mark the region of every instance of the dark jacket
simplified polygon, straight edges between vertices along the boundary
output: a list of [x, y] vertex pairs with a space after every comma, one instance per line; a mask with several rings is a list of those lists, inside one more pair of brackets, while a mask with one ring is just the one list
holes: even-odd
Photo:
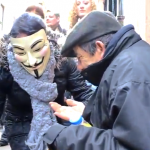
[[59, 24], [57, 28], [58, 28], [59, 32], [63, 34], [64, 35], [68, 34], [67, 33], [67, 30], [61, 27], [60, 24]]
[[[89, 87], [88, 87], [77, 69], [76, 65], [74, 61], [70, 59], [62, 61], [62, 62], [59, 68], [55, 69], [55, 77], [53, 81], [57, 83], [58, 92], [58, 96], [56, 100], [57, 103], [64, 105], [64, 94], [65, 90], [66, 90], [70, 91], [73, 96], [75, 100], [86, 103], [88, 99], [92, 94], [92, 92]], [[27, 93], [27, 92], [22, 89], [13, 79], [13, 77], [10, 72], [2, 67], [0, 69], [0, 106], [1, 110], [4, 106], [4, 102], [5, 104], [6, 97], [8, 97], [8, 99], [5, 111], [9, 114], [13, 114], [15, 116], [25, 117], [26, 116], [30, 116], [30, 119], [32, 119], [32, 114], [31, 101], [30, 97]]]
[[44, 140], [50, 144], [54, 143], [56, 149], [67, 150], [80, 150], [78, 149], [87, 150], [150, 150], [150, 118], [149, 120], [150, 112], [150, 45], [141, 39], [139, 35], [135, 32], [133, 26], [125, 26], [116, 33], [112, 39], [107, 47], [104, 59], [99, 62], [92, 65], [87, 68], [84, 73], [91, 82], [99, 86], [98, 87], [85, 109], [83, 116], [94, 126], [90, 128], [80, 125], [65, 127], [62, 125], [57, 124], [52, 126], [44, 137]]

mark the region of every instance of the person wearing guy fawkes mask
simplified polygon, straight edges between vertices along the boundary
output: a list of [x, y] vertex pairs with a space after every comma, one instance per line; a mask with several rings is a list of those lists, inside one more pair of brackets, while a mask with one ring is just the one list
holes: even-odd
[[[59, 13], [53, 13], [49, 10], [47, 10], [46, 14], [46, 18], [44, 16], [44, 12], [42, 8], [38, 5], [33, 5], [29, 6], [26, 10], [26, 12], [33, 13], [37, 14], [38, 15], [43, 19], [46, 19], [47, 30], [47, 35], [49, 35], [49, 37], [55, 40], [56, 42], [57, 40], [57, 45], [58, 43], [61, 48], [64, 42], [67, 31], [67, 30], [62, 28], [59, 23], [60, 21], [60, 17]], [[65, 96], [68, 100], [68, 98], [71, 98], [71, 93], [67, 91], [65, 92]]]
[[[75, 99], [83, 106], [87, 103], [87, 99], [91, 96], [92, 92], [86, 84], [76, 67], [76, 64], [71, 60], [67, 60], [67, 58], [62, 58], [56, 42], [53, 40], [48, 41], [46, 33], [46, 27], [44, 23], [41, 18], [36, 15], [29, 13], [24, 13], [16, 20], [11, 30], [10, 35], [10, 42], [12, 46], [8, 50], [6, 46], [1, 54], [0, 65], [0, 101], [4, 101], [7, 94], [8, 99], [5, 111], [6, 113], [6, 121], [5, 128], [8, 138], [9, 143], [12, 150], [45, 150], [46, 144], [43, 140], [42, 135], [47, 131], [48, 127], [57, 122], [63, 124], [63, 120], [55, 118], [53, 112], [49, 106], [49, 101], [55, 101], [60, 104], [64, 104], [64, 93], [66, 89], [71, 92]], [[2, 59], [7, 58], [5, 62]]]

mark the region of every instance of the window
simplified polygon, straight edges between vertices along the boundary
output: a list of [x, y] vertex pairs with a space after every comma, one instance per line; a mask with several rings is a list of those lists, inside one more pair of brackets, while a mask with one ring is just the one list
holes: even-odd
[[105, 0], [104, 6], [104, 10], [111, 11], [116, 17], [117, 15], [117, 4], [118, 0]]

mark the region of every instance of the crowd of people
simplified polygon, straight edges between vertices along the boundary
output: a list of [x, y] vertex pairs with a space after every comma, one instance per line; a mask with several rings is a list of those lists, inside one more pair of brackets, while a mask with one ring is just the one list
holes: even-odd
[[[67, 33], [67, 29], [62, 28], [60, 24], [60, 15], [58, 12], [54, 12], [48, 9], [46, 10], [46, 14], [44, 13], [45, 11], [41, 5], [32, 5], [28, 7], [25, 11], [31, 14], [35, 14], [39, 16], [45, 23], [46, 27], [42, 26], [39, 24], [32, 21], [32, 24], [29, 20], [29, 25], [25, 26], [27, 20], [25, 18], [21, 18], [25, 21], [21, 21], [22, 25], [16, 25], [15, 28], [19, 28], [16, 30], [23, 30], [29, 28], [26, 32], [30, 32], [30, 28], [33, 26], [33, 30], [37, 31], [40, 29], [34, 29], [35, 28], [34, 23], [38, 26], [45, 30], [48, 38], [52, 47], [55, 47], [56, 44], [58, 44], [57, 48], [55, 48], [55, 58], [57, 62], [56, 63], [60, 65], [61, 64], [60, 68], [55, 69], [55, 77], [54, 82], [56, 82], [58, 87], [58, 96], [56, 100], [54, 101], [61, 103], [59, 104], [64, 105], [64, 98], [66, 99], [71, 98], [75, 99], [78, 101], [87, 101], [88, 97], [92, 96], [92, 91], [95, 90], [95, 87], [84, 80], [80, 73], [77, 69], [75, 61], [74, 61], [70, 59], [62, 60], [65, 58], [60, 58], [60, 48], [65, 38]], [[78, 2], [82, 3], [77, 5], [76, 0], [70, 13], [70, 17], [69, 18], [71, 23], [71, 25], [73, 21], [75, 25], [75, 20], [82, 17], [88, 13], [93, 10], [93, 4], [96, 10], [96, 6], [93, 1], [89, 1], [88, 8], [87, 6], [87, 2], [82, 1], [78, 1]], [[3, 134], [2, 134], [0, 142], [0, 146], [3, 146], [8, 145], [8, 142], [10, 138], [14, 137], [14, 135], [8, 135], [7, 131], [11, 131], [10, 130], [10, 127], [7, 127], [6, 118], [6, 116], [10, 116], [8, 114], [12, 110], [7, 110], [7, 106], [4, 113], [4, 104], [6, 100], [7, 99], [2, 97], [1, 111], [2, 121], [1, 121], [3, 125]], [[21, 132], [19, 133], [18, 134], [16, 130], [15, 136], [19, 136], [17, 137], [20, 138], [20, 135], [24, 134], [24, 137], [22, 137], [22, 139], [19, 144], [22, 145], [22, 148], [28, 149], [28, 148], [25, 144], [25, 140], [29, 132], [29, 128], [28, 126], [30, 123], [32, 119], [32, 113], [30, 113], [31, 105], [30, 107], [22, 104], [24, 108], [25, 106], [27, 110], [28, 110], [26, 116], [28, 116], [26, 122], [21, 124], [27, 124], [29, 121], [28, 125], [23, 125], [21, 126], [16, 123], [15, 126], [19, 128], [20, 128]], [[11, 120], [12, 124], [14, 123], [16, 118], [22, 118], [21, 120], [24, 120], [24, 115], [20, 117], [20, 113], [19, 111], [19, 116], [15, 114], [14, 120], [10, 117], [7, 122]], [[17, 146], [19, 150], [20, 148], [18, 144], [14, 144], [18, 141], [14, 139], [16, 142], [13, 141], [9, 143], [12, 149], [16, 149]], [[75, 7], [76, 9], [78, 5], [78, 9], [75, 15], [73, 17], [73, 12], [75, 12]], [[63, 124], [68, 125], [69, 125], [69, 123], [63, 120]], [[85, 13], [84, 11], [79, 12], [80, 8], [81, 10], [85, 9]], [[24, 127], [28, 129], [22, 129], [22, 126], [26, 126]], [[23, 130], [27, 130], [25, 134]], [[58, 81], [55, 81], [57, 78], [58, 75]], [[56, 119], [60, 121], [61, 122], [59, 118]], [[61, 75], [60, 72], [64, 74]], [[64, 83], [59, 83], [59, 82], [63, 82]], [[11, 130], [14, 130], [13, 127]], [[63, 80], [60, 78], [64, 78]], [[7, 98], [7, 94], [3, 94], [6, 95]], [[8, 102], [9, 104], [9, 100], [8, 98]], [[72, 18], [77, 17], [74, 19]], [[21, 107], [20, 105], [18, 106]], [[17, 109], [19, 108], [14, 108]]]
[[9, 35], [3, 35], [0, 39], [0, 115], [3, 128], [3, 133], [0, 142], [0, 146], [4, 146], [9, 144], [12, 150], [60, 150], [102, 150], [149, 150], [150, 146], [149, 142], [150, 136], [150, 122], [148, 118], [150, 113], [150, 104], [149, 100], [150, 92], [149, 82], [150, 66], [149, 68], [150, 45], [141, 39], [140, 35], [135, 32], [133, 25], [121, 26], [114, 16], [111, 12], [96, 10], [96, 5], [94, 0], [75, 0], [69, 17], [70, 25], [70, 29], [68, 30], [62, 27], [60, 21], [61, 15], [57, 12], [52, 11], [48, 9], [46, 11], [39, 5], [33, 5], [28, 7], [15, 21], [10, 31]]

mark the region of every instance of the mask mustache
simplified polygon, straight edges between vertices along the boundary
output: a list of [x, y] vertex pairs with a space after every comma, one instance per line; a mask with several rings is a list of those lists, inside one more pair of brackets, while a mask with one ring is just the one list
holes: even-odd
[[43, 63], [44, 57], [43, 57], [41, 62], [33, 64], [35, 65], [33, 66], [27, 65], [26, 66], [23, 62], [22, 65], [29, 68], [34, 68], [38, 66]]

